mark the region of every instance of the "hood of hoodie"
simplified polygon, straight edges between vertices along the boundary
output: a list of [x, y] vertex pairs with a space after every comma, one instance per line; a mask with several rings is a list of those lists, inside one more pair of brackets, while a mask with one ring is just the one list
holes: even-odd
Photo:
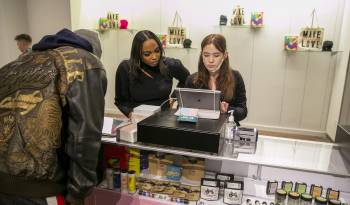
[[33, 45], [32, 50], [37, 51], [42, 51], [50, 49], [53, 49], [64, 46], [70, 46], [83, 49], [92, 53], [93, 53], [93, 48], [91, 44], [88, 40], [73, 32], [68, 29], [64, 28], [58, 32], [54, 35], [48, 35], [43, 37], [37, 44]]
[[101, 45], [99, 37], [99, 34], [95, 31], [90, 30], [86, 29], [80, 29], [73, 32], [87, 40], [91, 44], [93, 49], [93, 53], [99, 58], [101, 58], [102, 52]]

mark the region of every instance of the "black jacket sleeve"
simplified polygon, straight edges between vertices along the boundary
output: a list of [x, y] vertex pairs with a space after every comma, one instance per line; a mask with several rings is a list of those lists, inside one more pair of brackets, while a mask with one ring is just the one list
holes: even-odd
[[101, 144], [101, 132], [103, 124], [104, 110], [105, 100], [104, 102], [104, 97], [107, 87], [107, 81], [104, 69], [100, 68], [94, 68], [92, 69], [87, 69], [82, 79], [76, 79], [69, 85], [66, 96], [68, 111], [68, 136], [66, 146], [66, 152], [70, 158], [69, 169], [68, 168], [67, 194], [66, 198], [68, 202], [75, 204], [83, 204], [83, 200], [85, 197], [97, 183], [96, 169], [98, 162], [98, 157]]
[[234, 101], [231, 101], [229, 106], [229, 110], [234, 110], [234, 113], [235, 121], [240, 121], [246, 118], [248, 112], [246, 102], [247, 102], [245, 86], [243, 79], [239, 71], [234, 70], [233, 73], [236, 82], [235, 91], [235, 96], [233, 100]]
[[193, 82], [193, 79], [195, 74], [191, 74], [193, 75], [189, 75], [186, 80], [185, 82], [185, 86], [183, 87], [190, 88], [196, 88], [196, 87]]
[[184, 66], [180, 60], [171, 58], [165, 58], [164, 63], [168, 66], [169, 72], [171, 77], [173, 77], [179, 81], [177, 85], [177, 87], [184, 87], [185, 85], [186, 80], [190, 73], [189, 73], [188, 69]]
[[122, 113], [126, 116], [128, 116], [130, 112], [132, 112], [134, 105], [129, 92], [129, 66], [128, 61], [124, 60], [126, 61], [121, 62], [118, 67], [116, 72], [115, 83], [115, 99], [114, 103]]

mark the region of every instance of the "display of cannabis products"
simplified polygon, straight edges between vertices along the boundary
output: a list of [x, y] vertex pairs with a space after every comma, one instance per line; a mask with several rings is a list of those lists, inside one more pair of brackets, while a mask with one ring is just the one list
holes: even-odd
[[128, 193], [132, 194], [136, 192], [136, 180], [135, 171], [129, 171], [127, 177], [127, 181]]
[[285, 190], [281, 189], [277, 189], [276, 191], [275, 198], [275, 204], [285, 205], [286, 198], [287, 196], [287, 192]]
[[274, 194], [275, 194], [278, 187], [278, 182], [276, 181], [268, 181], [267, 184], [266, 193], [267, 195]]
[[218, 200], [219, 198], [219, 185], [218, 181], [214, 179], [202, 178], [201, 181], [201, 198], [206, 200], [211, 201]]
[[224, 194], [225, 182], [229, 181], [233, 181], [234, 180], [234, 176], [233, 174], [217, 173], [215, 178], [219, 181], [219, 185], [220, 189], [219, 194], [222, 195]]
[[313, 199], [312, 195], [306, 193], [302, 193], [304, 194], [301, 194], [300, 205], [312, 205], [312, 199]]
[[315, 200], [315, 205], [326, 205], [327, 203], [327, 199], [323, 197], [316, 197]]
[[299, 205], [300, 195], [298, 192], [289, 192], [288, 197], [288, 205]]
[[328, 203], [330, 205], [341, 205], [341, 201], [339, 200], [334, 199], [330, 199]]
[[339, 198], [339, 191], [334, 190], [330, 188], [327, 189], [326, 197], [328, 200], [333, 199], [338, 200]]
[[314, 198], [319, 197], [322, 195], [322, 190], [323, 190], [322, 186], [317, 186], [313, 184], [311, 186], [310, 193]]
[[121, 173], [121, 192], [123, 193], [127, 193], [128, 191], [128, 185], [127, 187], [128, 181], [128, 173], [124, 170], [122, 170]]
[[289, 181], [290, 182], [284, 181], [282, 181], [282, 189], [286, 191], [288, 193], [292, 191], [293, 187], [293, 182]]
[[231, 182], [225, 182], [224, 195], [223, 202], [227, 204], [240, 204], [242, 203], [243, 193], [243, 182], [235, 181]]
[[300, 194], [306, 193], [307, 185], [306, 183], [298, 183], [298, 181], [295, 185], [295, 192], [298, 192]]

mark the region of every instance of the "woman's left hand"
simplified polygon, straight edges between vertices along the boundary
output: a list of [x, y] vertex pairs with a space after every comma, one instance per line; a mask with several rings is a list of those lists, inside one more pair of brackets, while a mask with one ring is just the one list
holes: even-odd
[[230, 104], [224, 101], [221, 101], [220, 104], [220, 109], [221, 113], [227, 113], [229, 105]]

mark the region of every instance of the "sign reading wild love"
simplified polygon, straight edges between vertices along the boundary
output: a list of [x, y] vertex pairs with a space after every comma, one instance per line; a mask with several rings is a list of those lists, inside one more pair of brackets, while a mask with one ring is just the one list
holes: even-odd
[[182, 45], [184, 40], [186, 37], [186, 35], [185, 28], [179, 27], [169, 27], [168, 30], [169, 40], [169, 44], [178, 44]]
[[168, 34], [169, 38], [168, 45], [171, 46], [182, 46], [183, 44], [183, 42], [186, 38], [186, 32], [185, 28], [183, 28], [182, 24], [182, 20], [180, 16], [176, 10], [176, 12], [171, 27], [168, 27]]
[[306, 27], [301, 30], [299, 40], [299, 47], [309, 49], [322, 49], [322, 45], [324, 32], [324, 28], [312, 28]]

